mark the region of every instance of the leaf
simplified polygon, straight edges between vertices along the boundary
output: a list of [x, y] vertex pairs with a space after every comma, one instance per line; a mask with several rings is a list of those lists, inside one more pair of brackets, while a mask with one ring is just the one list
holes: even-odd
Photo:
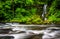
[[49, 16], [48, 20], [51, 21], [55, 21], [56, 19], [57, 18], [53, 15]]
[[32, 8], [30, 12], [33, 14], [35, 14], [37, 9], [36, 8]]
[[5, 7], [10, 9], [10, 6], [9, 5], [5, 5]]
[[35, 2], [32, 0], [26, 0], [26, 4], [33, 4]]

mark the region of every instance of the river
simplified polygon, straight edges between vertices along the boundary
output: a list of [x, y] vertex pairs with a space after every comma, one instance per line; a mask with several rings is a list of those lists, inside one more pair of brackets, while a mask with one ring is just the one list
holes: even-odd
[[[0, 39], [42, 39], [43, 32], [45, 32], [45, 30], [47, 27], [46, 28], [47, 25], [21, 25], [14, 23], [16, 24], [5, 25], [1, 27], [1, 29], [4, 28], [12, 28], [12, 31], [6, 34], [5, 33], [1, 34], [0, 35]], [[48, 25], [50, 26], [51, 26], [53, 25]], [[54, 26], [55, 26], [55, 25], [54, 24]], [[45, 27], [42, 27], [43, 26]]]

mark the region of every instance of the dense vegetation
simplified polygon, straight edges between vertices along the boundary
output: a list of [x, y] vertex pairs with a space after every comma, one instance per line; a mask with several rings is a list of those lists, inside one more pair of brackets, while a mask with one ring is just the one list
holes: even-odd
[[[0, 22], [17, 22], [25, 24], [49, 24], [54, 23], [58, 24], [60, 20], [60, 0], [0, 0]], [[43, 20], [42, 16], [43, 10], [44, 3], [45, 4], [49, 5], [47, 7], [47, 14], [44, 16], [48, 19], [47, 20]]]

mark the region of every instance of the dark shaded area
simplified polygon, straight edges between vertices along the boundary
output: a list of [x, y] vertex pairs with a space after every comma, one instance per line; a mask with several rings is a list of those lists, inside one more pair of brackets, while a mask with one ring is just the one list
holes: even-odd
[[0, 39], [14, 39], [14, 37], [12, 36], [0, 36]]
[[7, 29], [0, 28], [0, 34], [7, 34], [11, 31], [13, 30], [9, 28], [8, 29], [6, 28]]

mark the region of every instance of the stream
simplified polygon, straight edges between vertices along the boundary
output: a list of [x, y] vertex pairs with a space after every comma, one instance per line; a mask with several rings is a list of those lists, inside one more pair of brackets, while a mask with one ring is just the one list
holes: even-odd
[[44, 31], [42, 29], [43, 27], [40, 28], [39, 26], [18, 26], [20, 25], [15, 23], [13, 24], [9, 23], [11, 24], [8, 23], [7, 24], [0, 26], [1, 27], [0, 32], [1, 30], [4, 31], [4, 30], [1, 29], [13, 28], [11, 29], [13, 30], [8, 33], [4, 33], [0, 34], [0, 39], [34, 39], [37, 38], [35, 39], [39, 38], [40, 39], [40, 35], [38, 35]]
[[[19, 24], [16, 24], [16, 23], [15, 24], [6, 24], [2, 26], [2, 25], [0, 25], [0, 39], [47, 39], [46, 37], [49, 37], [48, 39], [50, 38], [54, 38], [57, 37], [55, 36], [57, 34], [58, 31], [60, 33], [60, 28], [57, 28], [57, 27], [51, 27], [50, 29], [49, 27], [40, 27], [41, 25], [40, 26], [32, 26], [32, 25], [31, 26], [27, 26], [27, 25], [26, 26], [22, 26], [23, 25], [19, 26]], [[5, 33], [7, 29], [8, 31], [7, 33]], [[8, 29], [11, 28], [11, 30]], [[45, 26], [45, 25], [42, 25]], [[46, 25], [47, 26], [47, 25]], [[4, 31], [4, 32], [3, 31]], [[51, 37], [50, 37], [51, 36]]]

